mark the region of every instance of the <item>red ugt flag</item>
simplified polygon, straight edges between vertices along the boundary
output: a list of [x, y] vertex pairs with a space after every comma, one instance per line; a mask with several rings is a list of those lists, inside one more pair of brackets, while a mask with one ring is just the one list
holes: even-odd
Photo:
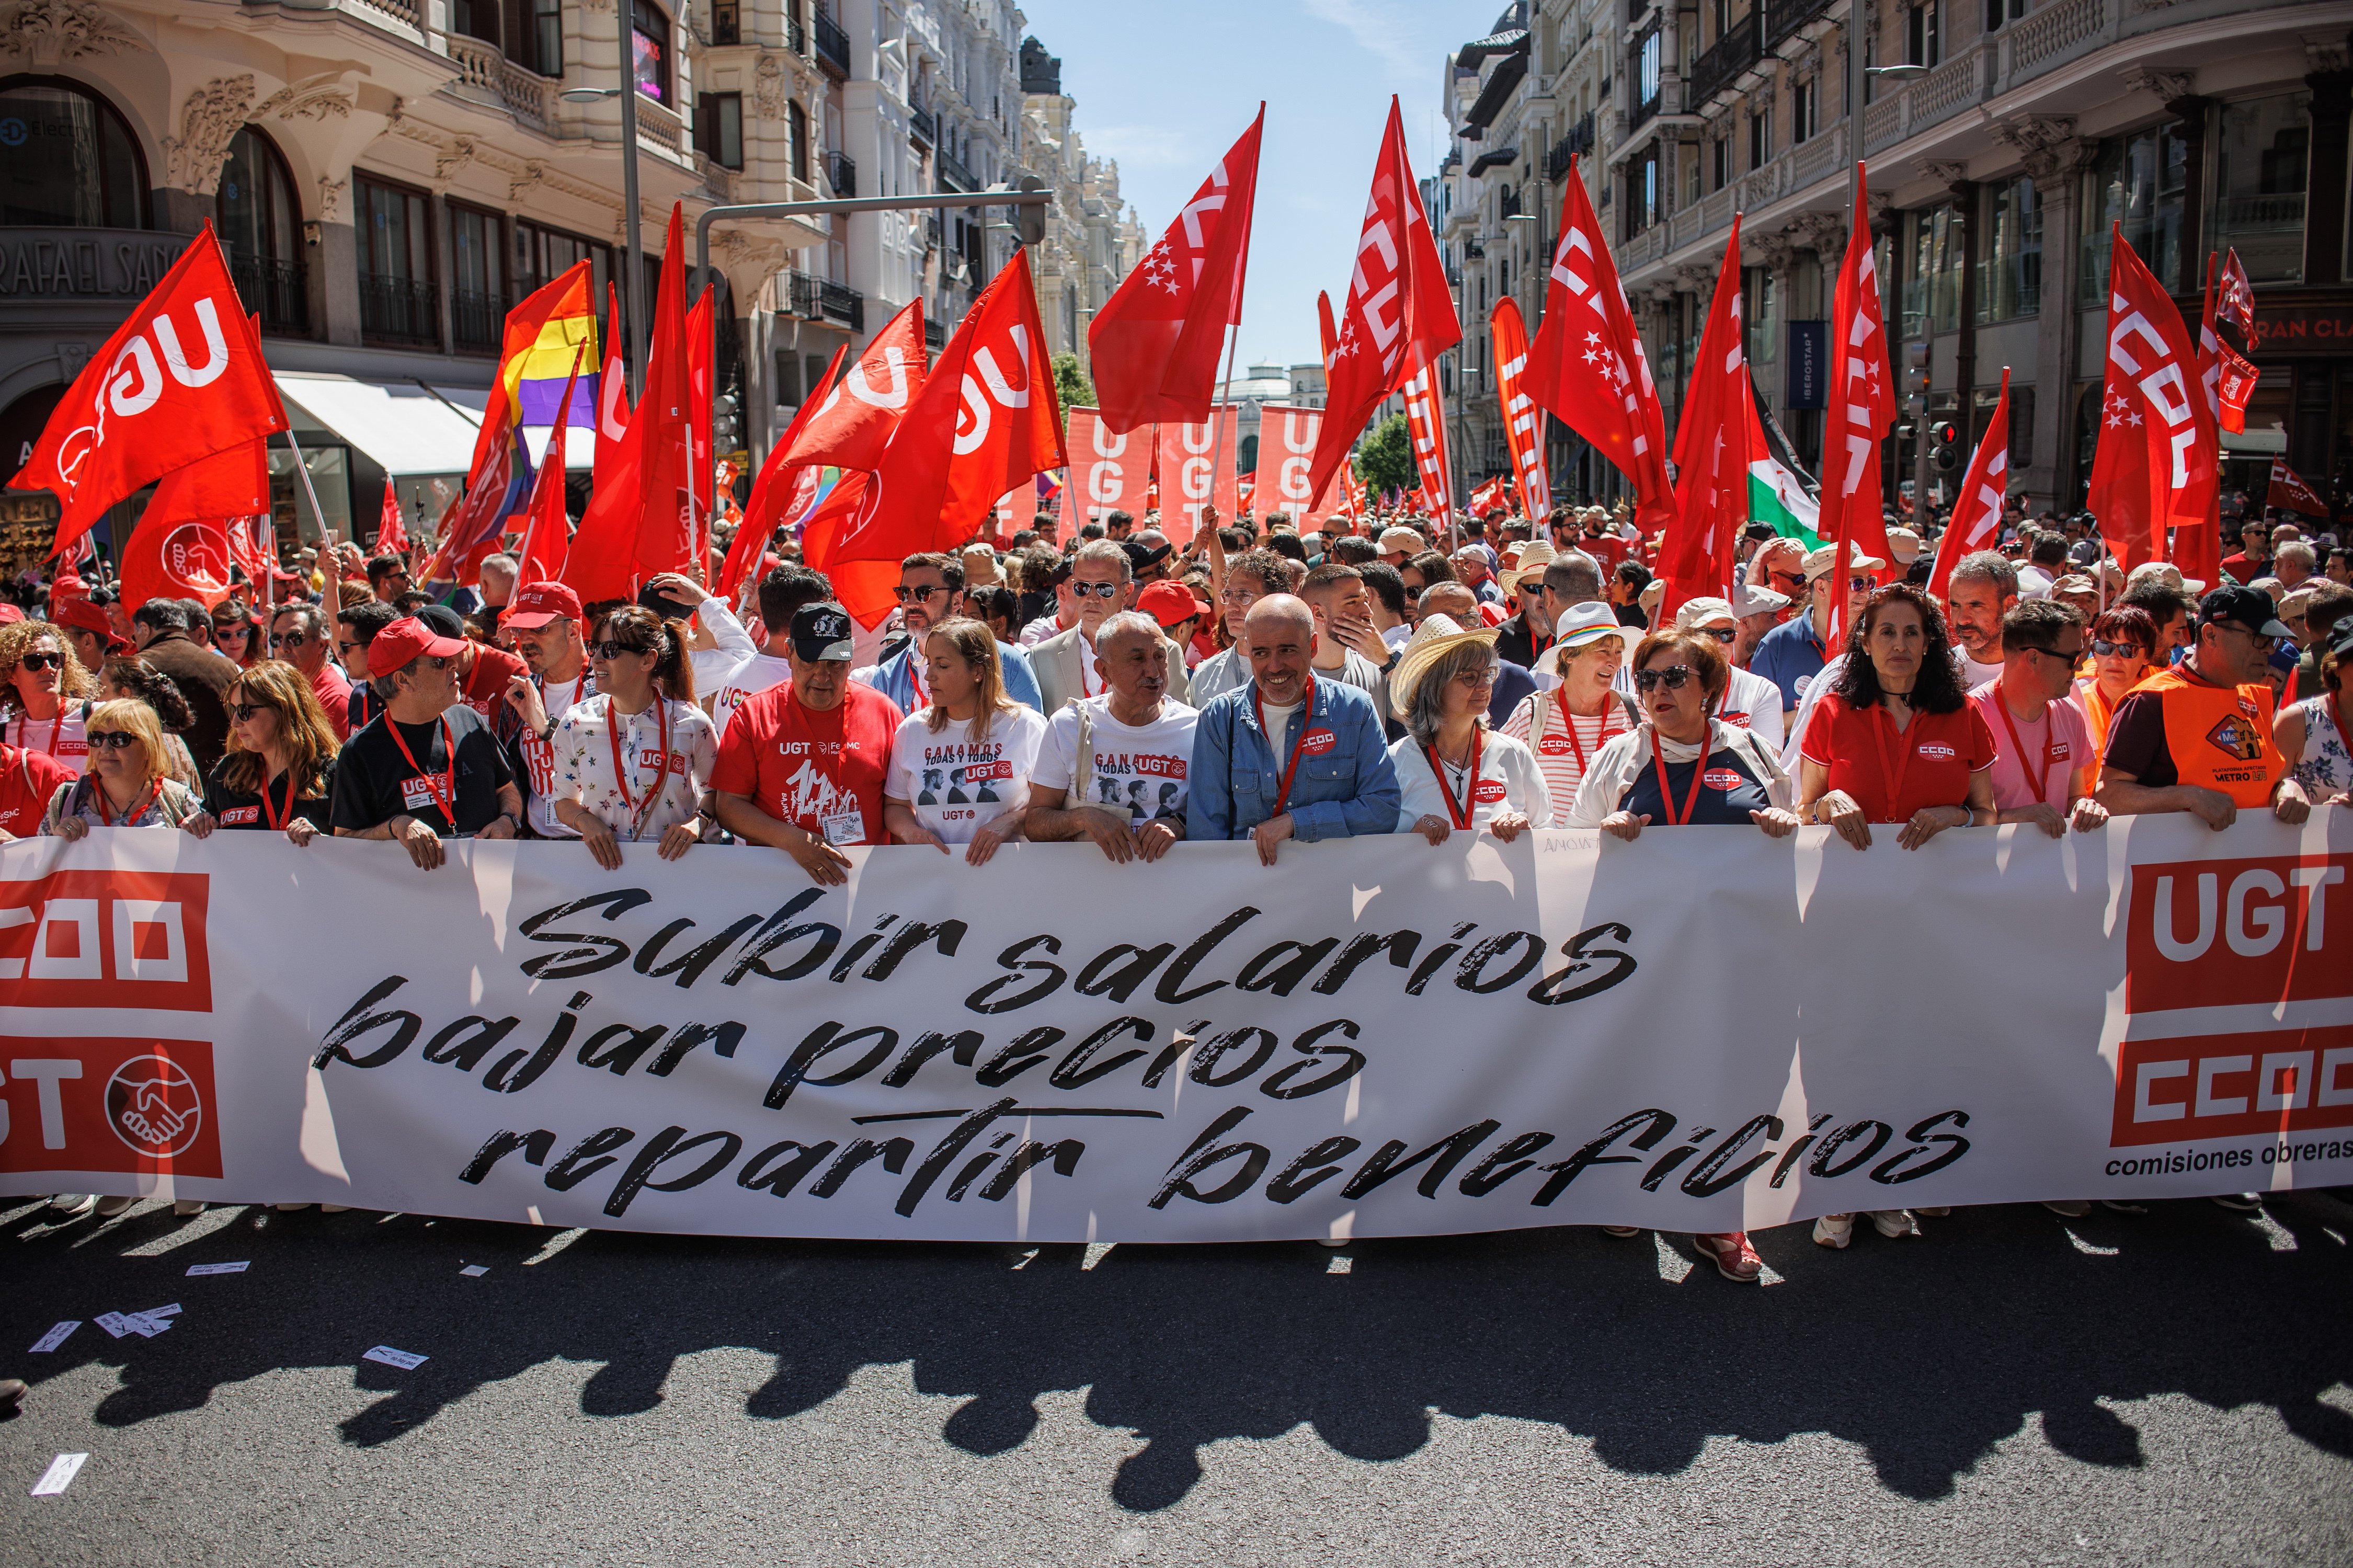
[[1424, 510], [1433, 519], [1452, 525], [1454, 515], [1451, 465], [1447, 451], [1440, 395], [1434, 363], [1426, 365], [1404, 384], [1404, 395], [1409, 441], [1416, 462]]
[[1953, 571], [1964, 556], [1995, 547], [1999, 538], [2006, 493], [2008, 453], [2010, 369], [2005, 366], [1999, 398], [1989, 424], [1966, 470], [1947, 530], [1941, 539], [1926, 591], [1940, 601], [1946, 595]]
[[1141, 262], [1095, 315], [1087, 336], [1102, 420], [1119, 435], [1153, 422], [1199, 423], [1208, 420], [1226, 328], [1240, 324], [1264, 108], [1212, 172]]
[[209, 220], [195, 239], [90, 363], [55, 410], [13, 488], [50, 488], [64, 503], [52, 553], [67, 554], [109, 507], [171, 471], [288, 428], [288, 421], [256, 333], [240, 303]]
[[1311, 473], [1313, 491], [1319, 500], [1356, 443], [1373, 410], [1440, 353], [1461, 341], [1462, 331], [1408, 157], [1398, 101], [1394, 96], [1356, 253], [1356, 264], [1334, 347], [1327, 358], [1327, 406]]
[[[1896, 414], [1880, 286], [1865, 207], [1859, 202], [1834, 292], [1832, 371], [1818, 528], [1820, 537], [1837, 543], [1836, 581], [1846, 580], [1849, 562], [1862, 554], [1888, 563], [1880, 461], [1881, 444]], [[1831, 646], [1841, 645], [1848, 630], [1844, 625], [1845, 595], [1833, 593], [1830, 599], [1830, 626], [1817, 629]]]
[[1692, 598], [1726, 595], [1734, 570], [1738, 532], [1748, 518], [1749, 433], [1754, 424], [1741, 310], [1740, 220], [1736, 214], [1700, 342], [1686, 399], [1679, 416], [1675, 459], [1680, 479], [1680, 510], [1662, 544], [1661, 566], [1667, 582], [1657, 624], [1665, 626], [1683, 603]]
[[1564, 196], [1559, 239], [1553, 258], [1545, 308], [1524, 381], [1528, 395], [1592, 445], [1628, 478], [1636, 491], [1635, 522], [1646, 538], [1667, 525], [1679, 510], [1665, 468], [1667, 447], [1662, 411], [1619, 274], [1573, 158]]
[[848, 469], [871, 470], [879, 467], [897, 424], [927, 378], [923, 304], [920, 298], [904, 308], [875, 335], [845, 375], [818, 404], [813, 392], [814, 412], [793, 439], [784, 460], [789, 465], [829, 465]]
[[2168, 523], [2194, 529], [2208, 524], [2219, 479], [2219, 442], [2213, 411], [2197, 380], [2198, 366], [2187, 328], [2170, 299], [2122, 236], [2120, 225], [2112, 226], [2109, 309], [2102, 422], [2086, 501], [2126, 569], [2166, 557]]

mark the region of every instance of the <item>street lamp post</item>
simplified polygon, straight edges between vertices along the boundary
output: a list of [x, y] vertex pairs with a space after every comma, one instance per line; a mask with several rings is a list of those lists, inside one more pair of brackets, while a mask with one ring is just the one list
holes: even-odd
[[628, 377], [632, 403], [643, 390], [646, 321], [643, 295], [636, 100], [633, 51], [633, 7], [631, 0], [613, 0], [617, 20], [618, 70], [620, 85], [614, 88], [572, 88], [557, 95], [566, 101], [584, 103], [616, 97], [620, 100], [621, 153], [625, 212], [624, 276], [622, 292]]

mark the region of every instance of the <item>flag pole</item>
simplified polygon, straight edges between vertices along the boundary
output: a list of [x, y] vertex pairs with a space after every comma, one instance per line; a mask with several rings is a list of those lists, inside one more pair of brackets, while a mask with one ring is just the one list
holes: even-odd
[[[323, 515], [305, 459], [290, 423], [289, 428], [284, 432], [296, 460], [295, 467], [312, 508], [315, 521], [332, 555], [335, 542]], [[331, 582], [340, 582], [340, 575], [331, 574]], [[274, 553], [274, 537], [271, 548]]]
[[[1219, 414], [1219, 393], [1230, 386], [1241, 323], [1238, 319], [1231, 326], [1224, 376], [1212, 395], [1211, 413], [1217, 423], [1214, 436], [1210, 503], [1213, 510], [1219, 474], [1223, 463], [1224, 422]], [[1224, 552], [1215, 526], [1209, 531], [1213, 594], [1222, 599], [1224, 582]], [[1250, 244], [1254, 235], [1246, 227], [1235, 289], [1236, 315], [1245, 300]], [[1254, 228], [1258, 160], [1253, 153], [1249, 223]], [[1260, 117], [1262, 121], [1266, 105], [1261, 101]], [[1239, 513], [1239, 482], [1237, 479], [1237, 510]]]

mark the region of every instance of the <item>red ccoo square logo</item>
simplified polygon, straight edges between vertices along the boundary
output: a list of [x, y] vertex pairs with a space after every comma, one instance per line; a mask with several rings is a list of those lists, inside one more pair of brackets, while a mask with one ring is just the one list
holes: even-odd
[[2353, 1127], [2353, 1026], [2125, 1042], [2120, 1050], [2111, 1138], [2111, 1147], [2283, 1133], [2312, 1129]]
[[0, 1005], [19, 1007], [63, 1007], [210, 1012], [211, 1005], [206, 926], [207, 875], [63, 870], [45, 878], [0, 884]]

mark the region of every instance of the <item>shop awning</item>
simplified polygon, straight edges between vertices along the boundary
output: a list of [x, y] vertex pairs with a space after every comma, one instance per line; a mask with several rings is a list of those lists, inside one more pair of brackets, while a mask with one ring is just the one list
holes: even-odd
[[[416, 381], [381, 383], [321, 373], [277, 372], [272, 374], [282, 396], [298, 409], [297, 433], [304, 426], [301, 415], [362, 453], [393, 477], [462, 476], [469, 468], [488, 394], [486, 389], [433, 387]], [[594, 437], [587, 429], [575, 428], [567, 437], [566, 471], [588, 469], [593, 457]], [[525, 427], [524, 436], [534, 463], [543, 458], [549, 433], [545, 428]]]

